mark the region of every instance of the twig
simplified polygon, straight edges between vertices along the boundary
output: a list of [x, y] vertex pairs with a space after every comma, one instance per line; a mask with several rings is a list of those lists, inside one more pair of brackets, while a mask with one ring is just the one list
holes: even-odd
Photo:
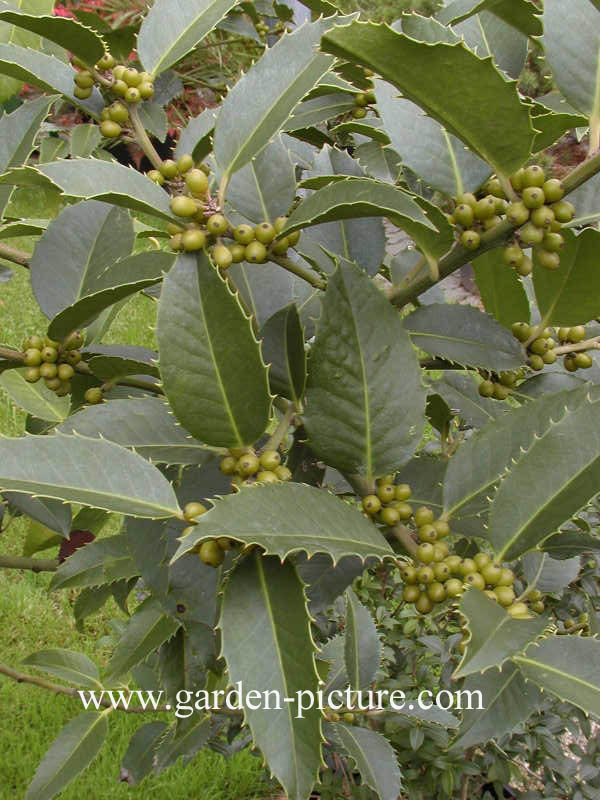
[[557, 355], [561, 355], [573, 352], [580, 352], [595, 349], [600, 349], [600, 337], [596, 337], [576, 344], [563, 345], [555, 348], [554, 351]]
[[135, 104], [131, 104], [129, 109], [131, 122], [139, 145], [154, 167], [159, 170], [162, 164], [162, 160], [153, 145], [140, 119], [138, 109]]
[[317, 289], [325, 290], [327, 285], [326, 282], [315, 273], [305, 268], [286, 257], [279, 257], [269, 254], [269, 259], [307, 282]]
[[59, 562], [55, 559], [42, 559], [36, 558], [16, 557], [5, 555], [0, 555], [0, 568], [25, 570], [29, 570], [35, 573], [44, 572], [53, 572], [57, 570]]
[[294, 403], [289, 403], [277, 427], [262, 449], [263, 451], [273, 450], [277, 450], [287, 433], [295, 415], [298, 410]]
[[402, 280], [399, 284], [389, 287], [387, 293], [389, 300], [394, 300], [397, 295], [408, 285], [415, 279], [427, 264], [427, 260], [423, 256], [415, 266]]
[[3, 243], [0, 243], [0, 257], [11, 262], [19, 265], [25, 268], [29, 269], [29, 265], [30, 255], [23, 251], [11, 247]]

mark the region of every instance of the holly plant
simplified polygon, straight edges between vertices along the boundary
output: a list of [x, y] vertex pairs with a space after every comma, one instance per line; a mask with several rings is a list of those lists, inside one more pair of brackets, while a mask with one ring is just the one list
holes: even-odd
[[[560, 773], [559, 752], [551, 763], [536, 761], [535, 738], [543, 728], [547, 749], [570, 717], [588, 737], [591, 718], [600, 716], [600, 650], [594, 551], [599, 550], [597, 496], [600, 486], [600, 110], [600, 4], [597, 0], [484, 2], [453, 0], [429, 17], [406, 13], [390, 26], [341, 15], [328, 0], [302, 0], [310, 19], [299, 22], [285, 2], [237, 3], [224, 0], [155, 1], [140, 21], [132, 54], [116, 30], [91, 12], [72, 18], [0, 4], [0, 23], [15, 33], [0, 45], [0, 72], [8, 85], [35, 87], [26, 101], [0, 119], [0, 257], [29, 272], [32, 291], [49, 324], [30, 332], [20, 348], [0, 347], [1, 389], [27, 413], [26, 436], [0, 439], [0, 482], [5, 520], [25, 514], [61, 544], [60, 561], [1, 557], [0, 566], [53, 570], [51, 590], [80, 589], [73, 609], [79, 625], [113, 596], [123, 611], [111, 658], [103, 671], [82, 653], [42, 648], [23, 663], [63, 681], [60, 685], [3, 664], [1, 673], [76, 697], [83, 690], [160, 689], [159, 721], [141, 722], [122, 758], [121, 778], [134, 785], [209, 747], [227, 755], [252, 746], [289, 799], [306, 800], [316, 787], [323, 797], [444, 798], [498, 796], [515, 777], [541, 798], [542, 769]], [[176, 69], [218, 25], [250, 38], [261, 55], [221, 99], [168, 137], [168, 110], [184, 88]], [[102, 695], [60, 732], [31, 779], [27, 800], [55, 797], [100, 751], [113, 715], [129, 710]], [[157, 309], [151, 347], [106, 343], [116, 314], [137, 294]], [[552, 91], [535, 99], [520, 93], [517, 79], [531, 53], [543, 54], [554, 80]], [[47, 198], [50, 219], [15, 216], [19, 186]], [[591, 753], [586, 773], [559, 797], [597, 797], [598, 769]], [[553, 146], [566, 140], [588, 149], [576, 167], [567, 170], [552, 159]], [[387, 694], [377, 708], [359, 703], [361, 691], [402, 688], [407, 705], [397, 709]], [[421, 689], [455, 691], [449, 703], [418, 707]], [[305, 698], [342, 690], [343, 704], [310, 705]], [[249, 700], [271, 691], [287, 701], [278, 710]], [[460, 705], [459, 692], [481, 693], [481, 707]], [[231, 710], [223, 698], [243, 685], [243, 702]], [[12, 239], [34, 238], [33, 254], [14, 248]], [[210, 707], [193, 705], [204, 690], [218, 697]], [[122, 524], [97, 537], [109, 517]]]

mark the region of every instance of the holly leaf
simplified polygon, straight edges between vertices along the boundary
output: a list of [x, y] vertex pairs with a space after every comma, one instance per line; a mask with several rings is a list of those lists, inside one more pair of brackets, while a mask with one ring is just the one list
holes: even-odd
[[[576, 410], [566, 409], [563, 415], [550, 423], [546, 431], [539, 436], [508, 471], [499, 486], [490, 510], [489, 538], [500, 560], [512, 560], [535, 547], [596, 496], [600, 472], [599, 444], [595, 435], [600, 423], [600, 402], [584, 401]], [[514, 504], [515, 491], [524, 485], [525, 480], [529, 488], [527, 493], [520, 492], [520, 503]], [[548, 471], [547, 465], [560, 456], [561, 470]], [[564, 449], [564, 441], [569, 441], [568, 454]]]
[[529, 322], [530, 318], [530, 309], [528, 297], [522, 282], [516, 271], [504, 262], [502, 248], [496, 248], [478, 257], [473, 263], [475, 278], [486, 311], [505, 327], [510, 328], [513, 323], [518, 321]]
[[269, 393], [267, 369], [262, 360], [259, 345], [255, 338], [249, 321], [227, 283], [212, 266], [204, 253], [196, 257], [180, 256], [164, 282], [159, 306], [157, 334], [162, 379], [166, 395], [175, 416], [191, 435], [213, 446], [228, 447], [242, 447], [254, 443], [265, 430], [269, 417], [271, 401]]
[[535, 265], [533, 278], [536, 298], [539, 310], [547, 325], [571, 326], [586, 323], [600, 315], [600, 275], [596, 267], [597, 249], [600, 245], [600, 232], [593, 228], [587, 228], [577, 235], [570, 231], [565, 231], [565, 245], [561, 253], [561, 266], [559, 270], [551, 271]]
[[122, 535], [116, 535], [85, 543], [84, 547], [79, 547], [67, 558], [60, 564], [57, 571], [52, 578], [50, 589], [54, 590], [73, 587], [96, 587], [133, 577], [139, 574], [127, 548], [127, 539]]
[[541, 21], [538, 16], [541, 11], [529, 0], [455, 0], [439, 13], [438, 18], [442, 23], [455, 25], [464, 20], [483, 11], [488, 10], [527, 36], [540, 36], [543, 31]]
[[364, 560], [371, 556], [381, 559], [393, 551], [374, 525], [355, 509], [328, 492], [299, 483], [262, 485], [214, 500], [214, 507], [201, 517], [190, 533], [183, 538], [172, 559], [172, 563], [206, 539], [228, 537], [247, 545], [259, 545], [268, 554], [278, 555], [282, 560], [293, 553], [304, 551], [309, 557], [317, 553], [329, 553], [335, 565], [343, 556], [357, 555]]
[[0, 376], [0, 388], [4, 390], [16, 405], [28, 413], [40, 419], [55, 423], [61, 422], [68, 417], [70, 406], [69, 397], [59, 397], [45, 386], [43, 380], [32, 384], [24, 379], [25, 368], [15, 368], [3, 372]]
[[524, 352], [522, 347], [510, 331], [489, 316], [470, 306], [454, 304], [431, 304], [416, 310], [406, 318], [405, 323], [411, 337], [413, 344], [432, 355], [441, 357], [456, 363], [492, 370], [497, 372], [520, 368], [524, 363]]
[[[244, 707], [245, 719], [272, 772], [282, 785], [287, 796], [292, 800], [305, 800], [312, 790], [321, 762], [321, 715], [315, 707], [301, 712], [298, 702], [298, 693], [318, 690], [318, 679], [308, 613], [302, 585], [293, 566], [273, 557], [263, 557], [256, 551], [236, 567], [225, 587], [219, 626], [222, 640], [222, 653], [227, 663], [230, 682], [243, 681], [245, 695], [250, 691], [278, 691], [280, 697], [293, 699], [277, 712], [261, 707], [255, 709], [248, 705]], [[252, 622], [250, 636], [248, 625], [249, 618]]]
[[54, 498], [128, 515], [155, 518], [175, 516], [180, 512], [172, 487], [158, 469], [138, 455], [110, 442], [60, 434], [50, 436], [31, 436], [0, 440], [0, 489], [44, 497]]
[[322, 19], [313, 23], [306, 23], [293, 33], [284, 36], [260, 58], [229, 92], [224, 100], [215, 126], [214, 141], [214, 150], [217, 161], [226, 176], [233, 174], [257, 155], [276, 133], [281, 129], [295, 107], [329, 69], [333, 63], [333, 58], [315, 49], [324, 33], [335, 23], [332, 19]]
[[382, 649], [376, 626], [370, 612], [359, 600], [354, 592], [350, 588], [346, 593], [346, 622], [344, 642], [344, 651], [346, 670], [350, 685], [353, 690], [358, 691], [365, 688], [373, 681], [380, 664]]
[[203, 443], [192, 438], [176, 421], [168, 405], [158, 398], [138, 398], [125, 400], [116, 400], [104, 404], [87, 407], [67, 419], [57, 430], [66, 434], [77, 434], [88, 437], [105, 439], [134, 450], [140, 455], [155, 463], [178, 464], [203, 464], [214, 456]]
[[565, 27], [564, 6], [559, 0], [545, 0], [543, 16], [544, 36], [543, 42], [546, 56], [554, 78], [563, 95], [573, 107], [587, 116], [593, 128], [600, 123], [600, 81], [599, 56], [597, 44], [600, 33], [600, 14], [589, 0], [573, 0], [569, 5], [569, 24]]
[[460, 612], [465, 617], [470, 637], [467, 649], [453, 675], [454, 679], [462, 678], [473, 673], [483, 672], [492, 667], [501, 667], [505, 661], [514, 655], [525, 651], [528, 645], [542, 635], [548, 624], [548, 617], [541, 616], [526, 620], [518, 620], [513, 618], [496, 602], [477, 589], [471, 588], [463, 595], [460, 605]]
[[447, 406], [452, 415], [457, 415], [465, 422], [473, 427], [480, 428], [495, 419], [500, 414], [499, 404], [493, 400], [481, 397], [477, 389], [477, 385], [471, 374], [452, 370], [446, 370], [440, 379], [431, 384], [431, 391], [440, 396]]
[[464, 753], [465, 749], [475, 745], [484, 744], [491, 739], [499, 740], [526, 720], [543, 703], [543, 695], [532, 682], [526, 682], [521, 673], [512, 663], [505, 663], [499, 671], [491, 669], [480, 675], [470, 675], [463, 685], [463, 690], [472, 692], [471, 697], [476, 697], [475, 693], [479, 693], [482, 707], [466, 708], [462, 710], [462, 718], [457, 739], [451, 744], [451, 752]]
[[344, 472], [357, 473], [372, 477], [397, 469], [411, 457], [420, 439], [424, 420], [425, 395], [422, 387], [418, 362], [401, 320], [383, 295], [359, 268], [347, 262], [342, 264], [330, 279], [322, 303], [322, 311], [310, 357], [305, 422], [311, 447], [330, 465]]
[[274, 394], [279, 394], [291, 400], [299, 407], [303, 396], [306, 380], [306, 358], [304, 346], [304, 333], [297, 309], [293, 303], [279, 311], [267, 320], [261, 332], [262, 338], [262, 352], [265, 362], [270, 365], [269, 372], [269, 378], [271, 390]]
[[531, 552], [524, 555], [522, 562], [524, 577], [528, 584], [535, 583], [535, 588], [544, 593], [559, 593], [572, 582], [576, 580], [581, 570], [581, 560], [577, 555], [567, 559], [558, 560], [551, 557], [545, 552]]
[[108, 721], [105, 713], [93, 712], [85, 712], [69, 722], [60, 733], [44, 756], [26, 793], [26, 800], [50, 800], [58, 794], [92, 762], [100, 750], [108, 733]]
[[106, 271], [111, 269], [115, 262], [131, 253], [135, 237], [131, 217], [127, 212], [106, 203], [87, 201], [68, 206], [51, 222], [36, 245], [30, 266], [32, 288], [42, 310], [50, 320], [86, 295], [93, 293], [98, 282]]
[[95, 151], [102, 139], [102, 134], [100, 133], [99, 126], [94, 124], [79, 124], [74, 127], [70, 136], [69, 143], [70, 153], [72, 157], [88, 158]]
[[74, 94], [75, 83], [74, 78], [77, 73], [74, 68], [55, 57], [27, 47], [21, 47], [15, 44], [0, 44], [0, 74], [9, 76], [20, 82], [24, 82], [37, 87], [50, 94], [60, 94], [67, 98], [75, 107], [79, 107], [92, 116], [98, 118], [104, 105], [104, 101], [98, 89], [94, 88], [90, 97], [84, 100], [78, 99]]
[[125, 781], [130, 785], [134, 786], [138, 784], [153, 771], [155, 754], [168, 729], [167, 722], [154, 721], [140, 726], [135, 732], [131, 738], [121, 763], [120, 780]]
[[98, 669], [95, 663], [84, 654], [64, 649], [58, 648], [41, 650], [31, 654], [21, 661], [22, 665], [31, 666], [77, 686], [84, 686], [91, 689], [101, 688]]
[[367, 728], [339, 723], [328, 723], [324, 730], [326, 738], [334, 744], [339, 743], [343, 752], [353, 760], [364, 783], [376, 792], [380, 800], [396, 800], [400, 794], [402, 789], [401, 774], [396, 756], [390, 744], [383, 735]]
[[434, 119], [425, 115], [419, 106], [405, 97], [400, 98], [396, 89], [387, 82], [379, 80], [375, 83], [377, 107], [391, 140], [391, 147], [402, 156], [402, 163], [431, 186], [453, 197], [465, 191], [472, 191], [481, 185], [491, 173], [491, 168], [487, 163], [464, 147], [463, 143], [447, 131]]
[[137, 40], [137, 50], [144, 69], [154, 75], [158, 75], [177, 63], [198, 44], [237, 3], [232, 0], [189, 0], [174, 11], [170, 0], [156, 0], [142, 21]]
[[[415, 103], [447, 130], [461, 140], [499, 173], [508, 174], [519, 168], [528, 158], [533, 144], [534, 132], [526, 106], [519, 99], [515, 82], [507, 81], [490, 60], [480, 59], [460, 42], [454, 45], [444, 43], [430, 44], [418, 42], [381, 24], [354, 22], [349, 25], [337, 27], [324, 35], [321, 46], [325, 51], [367, 67], [399, 89], [403, 96]], [[488, 102], [494, 107], [496, 113], [489, 115]], [[423, 62], [428, 64], [428, 70], [422, 70]], [[482, 104], [482, 97], [489, 99]]]
[[144, 660], [174, 635], [181, 624], [165, 614], [161, 605], [155, 598], [150, 597], [141, 604], [130, 619], [126, 628], [115, 649], [107, 668], [108, 673], [104, 681], [109, 684], [114, 682]]
[[29, 13], [22, 9], [13, 7], [8, 3], [0, 2], [0, 21], [14, 25], [19, 28], [36, 34], [57, 44], [92, 65], [102, 57], [105, 51], [105, 45], [100, 35], [94, 30], [75, 19], [68, 17]]
[[68, 538], [71, 531], [72, 514], [71, 506], [55, 500], [47, 499], [43, 500], [39, 498], [11, 492], [5, 492], [4, 497], [18, 509], [49, 530], [60, 533], [63, 537]]
[[289, 132], [316, 126], [350, 112], [355, 108], [354, 96], [347, 93], [330, 93], [308, 99], [298, 105], [282, 129]]
[[178, 158], [185, 154], [191, 154], [195, 161], [202, 161], [212, 148], [212, 136], [215, 124], [215, 110], [208, 108], [196, 117], [191, 118], [188, 123], [181, 131], [174, 156]]
[[544, 690], [580, 708], [587, 714], [600, 718], [600, 686], [598, 682], [598, 676], [600, 669], [600, 641], [594, 638], [585, 638], [578, 636], [553, 636], [531, 646], [525, 654], [513, 657], [513, 661], [518, 667], [524, 677]]
[[567, 531], [553, 535], [545, 540], [542, 546], [543, 551], [553, 558], [558, 560], [565, 559], [569, 560], [575, 556], [591, 551], [600, 550], [600, 539], [599, 537], [577, 531]]
[[498, 67], [513, 79], [518, 80], [526, 62], [528, 51], [528, 35], [517, 31], [514, 26], [493, 13], [493, 6], [490, 11], [482, 10], [479, 14], [472, 16], [455, 27], [456, 33], [462, 37], [471, 50], [482, 58], [491, 56]]

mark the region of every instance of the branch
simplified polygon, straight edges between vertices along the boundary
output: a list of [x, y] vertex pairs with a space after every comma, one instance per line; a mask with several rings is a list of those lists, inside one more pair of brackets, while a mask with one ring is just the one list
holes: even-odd
[[5, 555], [0, 555], [0, 568], [26, 570], [30, 570], [36, 573], [43, 572], [53, 572], [57, 570], [59, 562], [55, 559], [42, 559], [36, 558], [16, 557]]
[[269, 254], [269, 259], [307, 282], [317, 289], [326, 290], [327, 283], [314, 272], [305, 268], [286, 257], [279, 257]]
[[154, 167], [159, 170], [162, 164], [162, 160], [153, 145], [140, 119], [137, 106], [133, 103], [129, 108], [130, 117], [133, 129], [138, 143], [145, 154], [151, 162]]
[[11, 262], [26, 268], [29, 269], [29, 265], [30, 255], [23, 251], [11, 247], [3, 243], [0, 243], [0, 257]]
[[[481, 245], [476, 251], [468, 250], [458, 243], [439, 261], [439, 276], [441, 280], [485, 252], [498, 246], [517, 230], [506, 220], [481, 236]], [[576, 189], [600, 171], [600, 153], [598, 153], [576, 167], [562, 182], [565, 192], [565, 197]], [[392, 300], [393, 305], [401, 307], [412, 301], [435, 284], [430, 275], [424, 275], [403, 288], [396, 287]]]
[[22, 365], [24, 357], [24, 353], [8, 348], [0, 347], [0, 358], [8, 361], [15, 362], [15, 365], [18, 366]]
[[560, 346], [554, 349], [557, 355], [561, 355], [574, 352], [576, 353], [594, 349], [600, 349], [600, 337], [596, 337], [579, 343]]
[[289, 402], [284, 412], [283, 416], [274, 432], [268, 440], [262, 449], [263, 452], [270, 450], [277, 450], [287, 433], [297, 411], [296, 404]]

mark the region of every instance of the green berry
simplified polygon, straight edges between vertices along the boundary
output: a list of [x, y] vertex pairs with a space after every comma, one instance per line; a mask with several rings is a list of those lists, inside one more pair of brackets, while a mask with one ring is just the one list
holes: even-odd
[[99, 128], [101, 135], [105, 138], [117, 138], [121, 133], [121, 127], [118, 123], [111, 120], [105, 120], [100, 123]]
[[226, 475], [231, 475], [235, 473], [237, 464], [237, 459], [232, 456], [226, 456], [220, 461], [219, 468], [222, 473]]
[[421, 593], [419, 597], [415, 603], [415, 609], [421, 614], [426, 614], [431, 612], [433, 608], [433, 603], [429, 597], [426, 593]]
[[531, 610], [536, 613], [539, 614], [543, 613], [545, 609], [545, 606], [543, 602], [539, 601], [535, 602], [531, 605]]
[[120, 101], [116, 101], [108, 107], [109, 120], [121, 124], [123, 124], [127, 122], [129, 118], [129, 111], [126, 105]]
[[523, 183], [524, 169], [522, 168], [510, 176], [510, 181], [512, 186], [515, 191], [520, 192], [523, 188]]
[[75, 84], [81, 89], [88, 89], [94, 86], [95, 81], [92, 73], [87, 70], [82, 70], [75, 75], [74, 80]]
[[544, 364], [549, 365], [555, 363], [557, 359], [556, 354], [553, 349], [549, 350], [541, 356]]
[[485, 582], [483, 576], [478, 572], [472, 572], [464, 576], [464, 583], [471, 587], [476, 588], [480, 590], [484, 590], [485, 586]]
[[544, 361], [542, 357], [538, 355], [532, 354], [529, 358], [529, 365], [533, 370], [538, 371], [543, 370], [544, 366]]
[[261, 243], [266, 245], [271, 243], [275, 236], [275, 231], [274, 226], [267, 222], [263, 222], [255, 227], [254, 231], [256, 240]]
[[470, 205], [463, 203], [455, 208], [453, 215], [457, 223], [467, 228], [474, 222], [474, 213], [473, 209]]
[[122, 78], [126, 84], [130, 87], [137, 87], [142, 81], [142, 77], [136, 68], [127, 68], [123, 73]]
[[404, 501], [408, 500], [411, 496], [412, 492], [410, 486], [407, 484], [399, 484], [395, 486], [395, 499], [398, 501]]
[[543, 355], [549, 349], [548, 342], [547, 338], [538, 338], [533, 341], [529, 346], [529, 351], [537, 355]]
[[437, 540], [434, 544], [434, 562], [440, 562], [445, 561], [449, 551], [448, 546], [445, 542], [437, 542]]
[[261, 465], [265, 470], [269, 470], [273, 471], [276, 467], [280, 465], [281, 461], [280, 453], [276, 450], [268, 450], [261, 454], [259, 461]]
[[283, 465], [281, 465], [276, 467], [274, 471], [280, 481], [290, 481], [292, 477], [292, 473], [290, 469]]
[[525, 206], [530, 209], [537, 209], [541, 207], [545, 204], [545, 196], [542, 188], [535, 187], [528, 187], [523, 190], [522, 201]]
[[228, 223], [225, 217], [221, 214], [213, 214], [208, 219], [206, 225], [208, 232], [216, 236], [221, 236], [227, 232], [228, 228]]
[[96, 68], [101, 71], [105, 71], [113, 68], [116, 62], [113, 56], [109, 53], [105, 53], [99, 60], [96, 65]]
[[497, 586], [501, 580], [502, 568], [496, 564], [491, 563], [486, 565], [481, 569], [481, 573], [486, 585]]
[[459, 574], [463, 576], [463, 577], [473, 572], [478, 571], [476, 564], [473, 559], [469, 558], [464, 558], [461, 563], [459, 570]]
[[173, 214], [180, 217], [187, 218], [194, 216], [197, 210], [196, 205], [193, 199], [184, 195], [178, 195], [171, 198], [170, 204], [170, 208]]
[[417, 571], [415, 567], [411, 565], [405, 565], [401, 571], [401, 576], [404, 583], [409, 584], [416, 584], [417, 580]]
[[585, 326], [581, 325], [570, 327], [568, 334], [568, 340], [572, 343], [579, 343], [585, 340], [586, 336], [586, 331]]
[[46, 362], [41, 364], [39, 368], [41, 377], [46, 378], [53, 378], [57, 377], [58, 368], [55, 363]]
[[442, 539], [446, 537], [450, 534], [450, 527], [448, 523], [444, 520], [439, 519], [432, 523], [432, 524], [436, 531], [438, 538]]
[[527, 323], [523, 322], [515, 322], [511, 327], [512, 334], [521, 342], [525, 342], [529, 338], [531, 334], [531, 327]]
[[139, 86], [138, 89], [141, 99], [145, 100], [149, 99], [154, 96], [155, 91], [154, 84], [150, 82], [143, 81]]
[[175, 251], [179, 251], [183, 250], [183, 238], [182, 234], [176, 234], [171, 237], [169, 243], [171, 249]]
[[511, 586], [514, 584], [515, 578], [514, 572], [508, 568], [501, 568], [499, 579], [497, 585], [500, 586]]
[[400, 517], [398, 512], [393, 506], [388, 506], [381, 509], [380, 515], [381, 521], [385, 524], [391, 527], [395, 525], [400, 521]]
[[402, 597], [404, 601], [408, 603], [415, 603], [418, 599], [421, 593], [419, 587], [413, 584], [408, 584], [403, 587]]
[[190, 502], [184, 507], [183, 511], [183, 515], [186, 521], [192, 522], [198, 517], [206, 513], [209, 510], [202, 503], [196, 502]]
[[418, 508], [414, 514], [414, 518], [416, 526], [420, 527], [427, 524], [431, 524], [434, 520], [434, 514], [432, 510], [427, 507], [423, 506]]
[[483, 552], [479, 552], [474, 556], [473, 560], [475, 563], [478, 570], [481, 571], [482, 568], [491, 562], [491, 558], [488, 554]]
[[362, 119], [366, 117], [367, 113], [367, 112], [366, 108], [356, 107], [352, 110], [352, 116], [356, 119]]
[[260, 468], [260, 462], [257, 456], [251, 453], [242, 455], [238, 460], [236, 467], [236, 471], [243, 477], [248, 477], [257, 473]]
[[278, 483], [279, 479], [276, 474], [272, 471], [268, 470], [262, 470], [257, 473], [256, 478], [257, 482], [262, 483]]
[[559, 252], [564, 246], [565, 242], [564, 237], [559, 233], [555, 233], [549, 232], [545, 234], [542, 243], [542, 245], [545, 250], [551, 252]]
[[34, 383], [40, 380], [41, 376], [39, 367], [31, 366], [24, 371], [24, 379], [30, 383]]
[[82, 359], [82, 353], [78, 350], [71, 350], [66, 353], [65, 359], [70, 365], [75, 366], [80, 363]]
[[496, 200], [492, 195], [488, 195], [477, 202], [474, 211], [475, 218], [482, 221], [495, 216]]
[[126, 102], [130, 104], [134, 104], [138, 103], [142, 99], [140, 91], [137, 87], [129, 87], [124, 94], [124, 98]]
[[561, 200], [564, 194], [564, 188], [562, 182], [557, 179], [550, 179], [545, 182], [543, 186], [544, 194], [548, 203], [555, 203]]
[[549, 229], [555, 220], [555, 216], [553, 210], [548, 206], [545, 205], [533, 211], [531, 217], [531, 221], [537, 228]]
[[542, 267], [549, 270], [557, 270], [560, 266], [560, 258], [558, 253], [548, 251], [542, 248], [536, 248], [535, 253], [537, 263]]
[[510, 245], [506, 247], [503, 254], [504, 262], [509, 265], [514, 267], [518, 266], [523, 262], [524, 254], [521, 248], [517, 245]]
[[24, 357], [24, 365], [31, 367], [35, 367], [39, 366], [42, 362], [42, 355], [40, 350], [34, 348], [30, 348], [26, 350]]
[[440, 603], [444, 601], [446, 597], [446, 591], [442, 582], [435, 581], [427, 586], [427, 595], [433, 603]]
[[528, 166], [524, 171], [522, 183], [523, 187], [543, 187], [545, 180], [545, 174], [543, 169], [538, 165]]
[[159, 170], [153, 169], [146, 173], [147, 177], [151, 179], [151, 180], [159, 185], [163, 185], [165, 181], [164, 177]]
[[421, 542], [429, 542], [431, 543], [437, 540], [437, 533], [433, 525], [428, 524], [418, 527], [418, 537]]
[[537, 226], [532, 222], [530, 221], [523, 226], [519, 231], [519, 237], [522, 243], [529, 245], [537, 245], [541, 244], [545, 235], [543, 228]]
[[47, 346], [42, 349], [41, 354], [42, 360], [47, 363], [55, 363], [58, 358], [58, 351], [56, 347], [51, 346]]
[[299, 241], [301, 233], [300, 229], [289, 233], [288, 233], [286, 238], [288, 239], [290, 247], [295, 247]]
[[483, 224], [486, 231], [492, 229], [496, 227], [502, 223], [502, 218], [496, 215], [492, 217], [485, 220]]
[[575, 353], [575, 359], [574, 359], [576, 367], [580, 369], [590, 369], [593, 365], [593, 360], [591, 356], [587, 353], [583, 352]]
[[475, 231], [471, 230], [467, 230], [462, 233], [460, 241], [463, 246], [464, 247], [469, 250], [476, 250], [480, 245], [481, 239], [480, 235]]
[[394, 507], [398, 512], [401, 520], [405, 521], [409, 519], [412, 515], [412, 507], [408, 503], [404, 502], [395, 502]]
[[530, 216], [530, 212], [527, 206], [521, 201], [515, 201], [517, 202], [510, 203], [506, 209], [506, 214], [507, 218], [511, 224], [516, 227], [519, 227], [526, 223]]
[[76, 86], [73, 91], [73, 95], [77, 98], [82, 100], [86, 99], [90, 97], [92, 93], [92, 88], [83, 88]]
[[458, 205], [465, 204], [469, 205], [474, 210], [478, 202], [474, 194], [468, 192], [466, 193], [462, 193], [457, 196], [456, 201]]
[[60, 388], [62, 382], [56, 375], [51, 378], [44, 378], [46, 387], [52, 391], [55, 391]]
[[188, 229], [181, 236], [181, 242], [182, 246], [185, 251], [194, 251], [201, 250], [206, 245], [206, 232], [200, 229]]
[[182, 175], [190, 170], [194, 167], [194, 160], [191, 154], [184, 154], [176, 161], [178, 173]]
[[575, 215], [575, 209], [573, 205], [567, 201], [562, 200], [552, 204], [552, 209], [555, 215], [555, 218], [557, 222], [565, 224], [571, 222]]
[[499, 604], [504, 607], [509, 607], [514, 603], [515, 599], [515, 592], [511, 587], [507, 586], [497, 586], [493, 591], [496, 599]]
[[205, 564], [215, 568], [219, 567], [223, 562], [225, 555], [224, 551], [219, 546], [215, 540], [209, 540], [202, 542], [198, 551], [199, 559]]
[[195, 168], [190, 168], [189, 171], [186, 171], [185, 180], [187, 186], [194, 197], [204, 197], [209, 187], [209, 181], [207, 176], [202, 169]]
[[63, 381], [70, 381], [75, 373], [74, 369], [68, 364], [62, 364], [58, 365], [57, 373], [58, 377]]
[[446, 557], [445, 562], [449, 566], [450, 570], [453, 574], [461, 574], [460, 569], [462, 562], [461, 557], [455, 554]]
[[241, 224], [236, 227], [233, 232], [234, 238], [239, 244], [246, 245], [250, 244], [255, 238], [254, 229], [249, 225], [245, 224]]
[[232, 263], [232, 255], [228, 247], [224, 245], [216, 245], [212, 252], [212, 259], [216, 266], [222, 269], [227, 269]]
[[518, 602], [510, 605], [506, 609], [509, 615], [514, 618], [521, 619], [525, 619], [530, 617], [529, 610], [526, 604], [522, 602]]
[[114, 80], [123, 80], [123, 76], [127, 67], [121, 64], [118, 64], [113, 68], [112, 73]]
[[395, 498], [395, 487], [390, 484], [384, 484], [377, 487], [376, 493], [378, 497], [382, 503], [391, 503]]
[[434, 545], [429, 542], [422, 542], [417, 548], [416, 556], [419, 561], [425, 564], [433, 563], [434, 557]]
[[289, 247], [289, 240], [287, 237], [283, 237], [282, 239], [276, 240], [272, 243], [270, 247], [270, 251], [275, 255], [282, 256], [286, 254]]
[[81, 331], [77, 330], [70, 333], [64, 340], [62, 344], [63, 351], [77, 350], [83, 346], [85, 339], [84, 335]]
[[450, 570], [448, 566], [444, 561], [438, 561], [433, 564], [433, 568], [435, 579], [438, 581], [444, 582], [449, 579], [451, 574]]
[[361, 107], [365, 107], [368, 103], [367, 98], [365, 93], [359, 93], [354, 96], [354, 101], [356, 106]]
[[171, 179], [175, 178], [178, 174], [178, 170], [176, 162], [171, 159], [166, 159], [168, 160], [163, 161], [160, 167], [160, 171], [163, 176], [167, 179]]
[[483, 191], [498, 198], [504, 198], [505, 194], [500, 180], [494, 177], [489, 179], [483, 187]]
[[240, 244], [234, 243], [229, 246], [232, 258], [232, 263], [238, 263], [242, 262], [245, 258], [245, 247]]
[[84, 395], [84, 399], [88, 404], [93, 405], [100, 403], [103, 399], [103, 395], [101, 387], [92, 387], [86, 391]]
[[446, 592], [446, 596], [450, 598], [458, 597], [462, 594], [464, 590], [462, 581], [457, 578], [451, 578], [445, 581], [444, 587]]
[[112, 93], [120, 97], [124, 98], [128, 88], [127, 84], [122, 80], [116, 80], [111, 87]]
[[253, 241], [245, 247], [245, 260], [251, 263], [264, 263], [267, 259], [267, 251], [265, 245], [258, 241]]
[[496, 400], [503, 401], [507, 399], [510, 394], [510, 388], [503, 385], [499, 383], [494, 383], [494, 397]]
[[363, 498], [362, 502], [362, 506], [365, 511], [370, 515], [375, 515], [380, 511], [381, 507], [381, 502], [379, 498], [375, 495], [371, 494]]

